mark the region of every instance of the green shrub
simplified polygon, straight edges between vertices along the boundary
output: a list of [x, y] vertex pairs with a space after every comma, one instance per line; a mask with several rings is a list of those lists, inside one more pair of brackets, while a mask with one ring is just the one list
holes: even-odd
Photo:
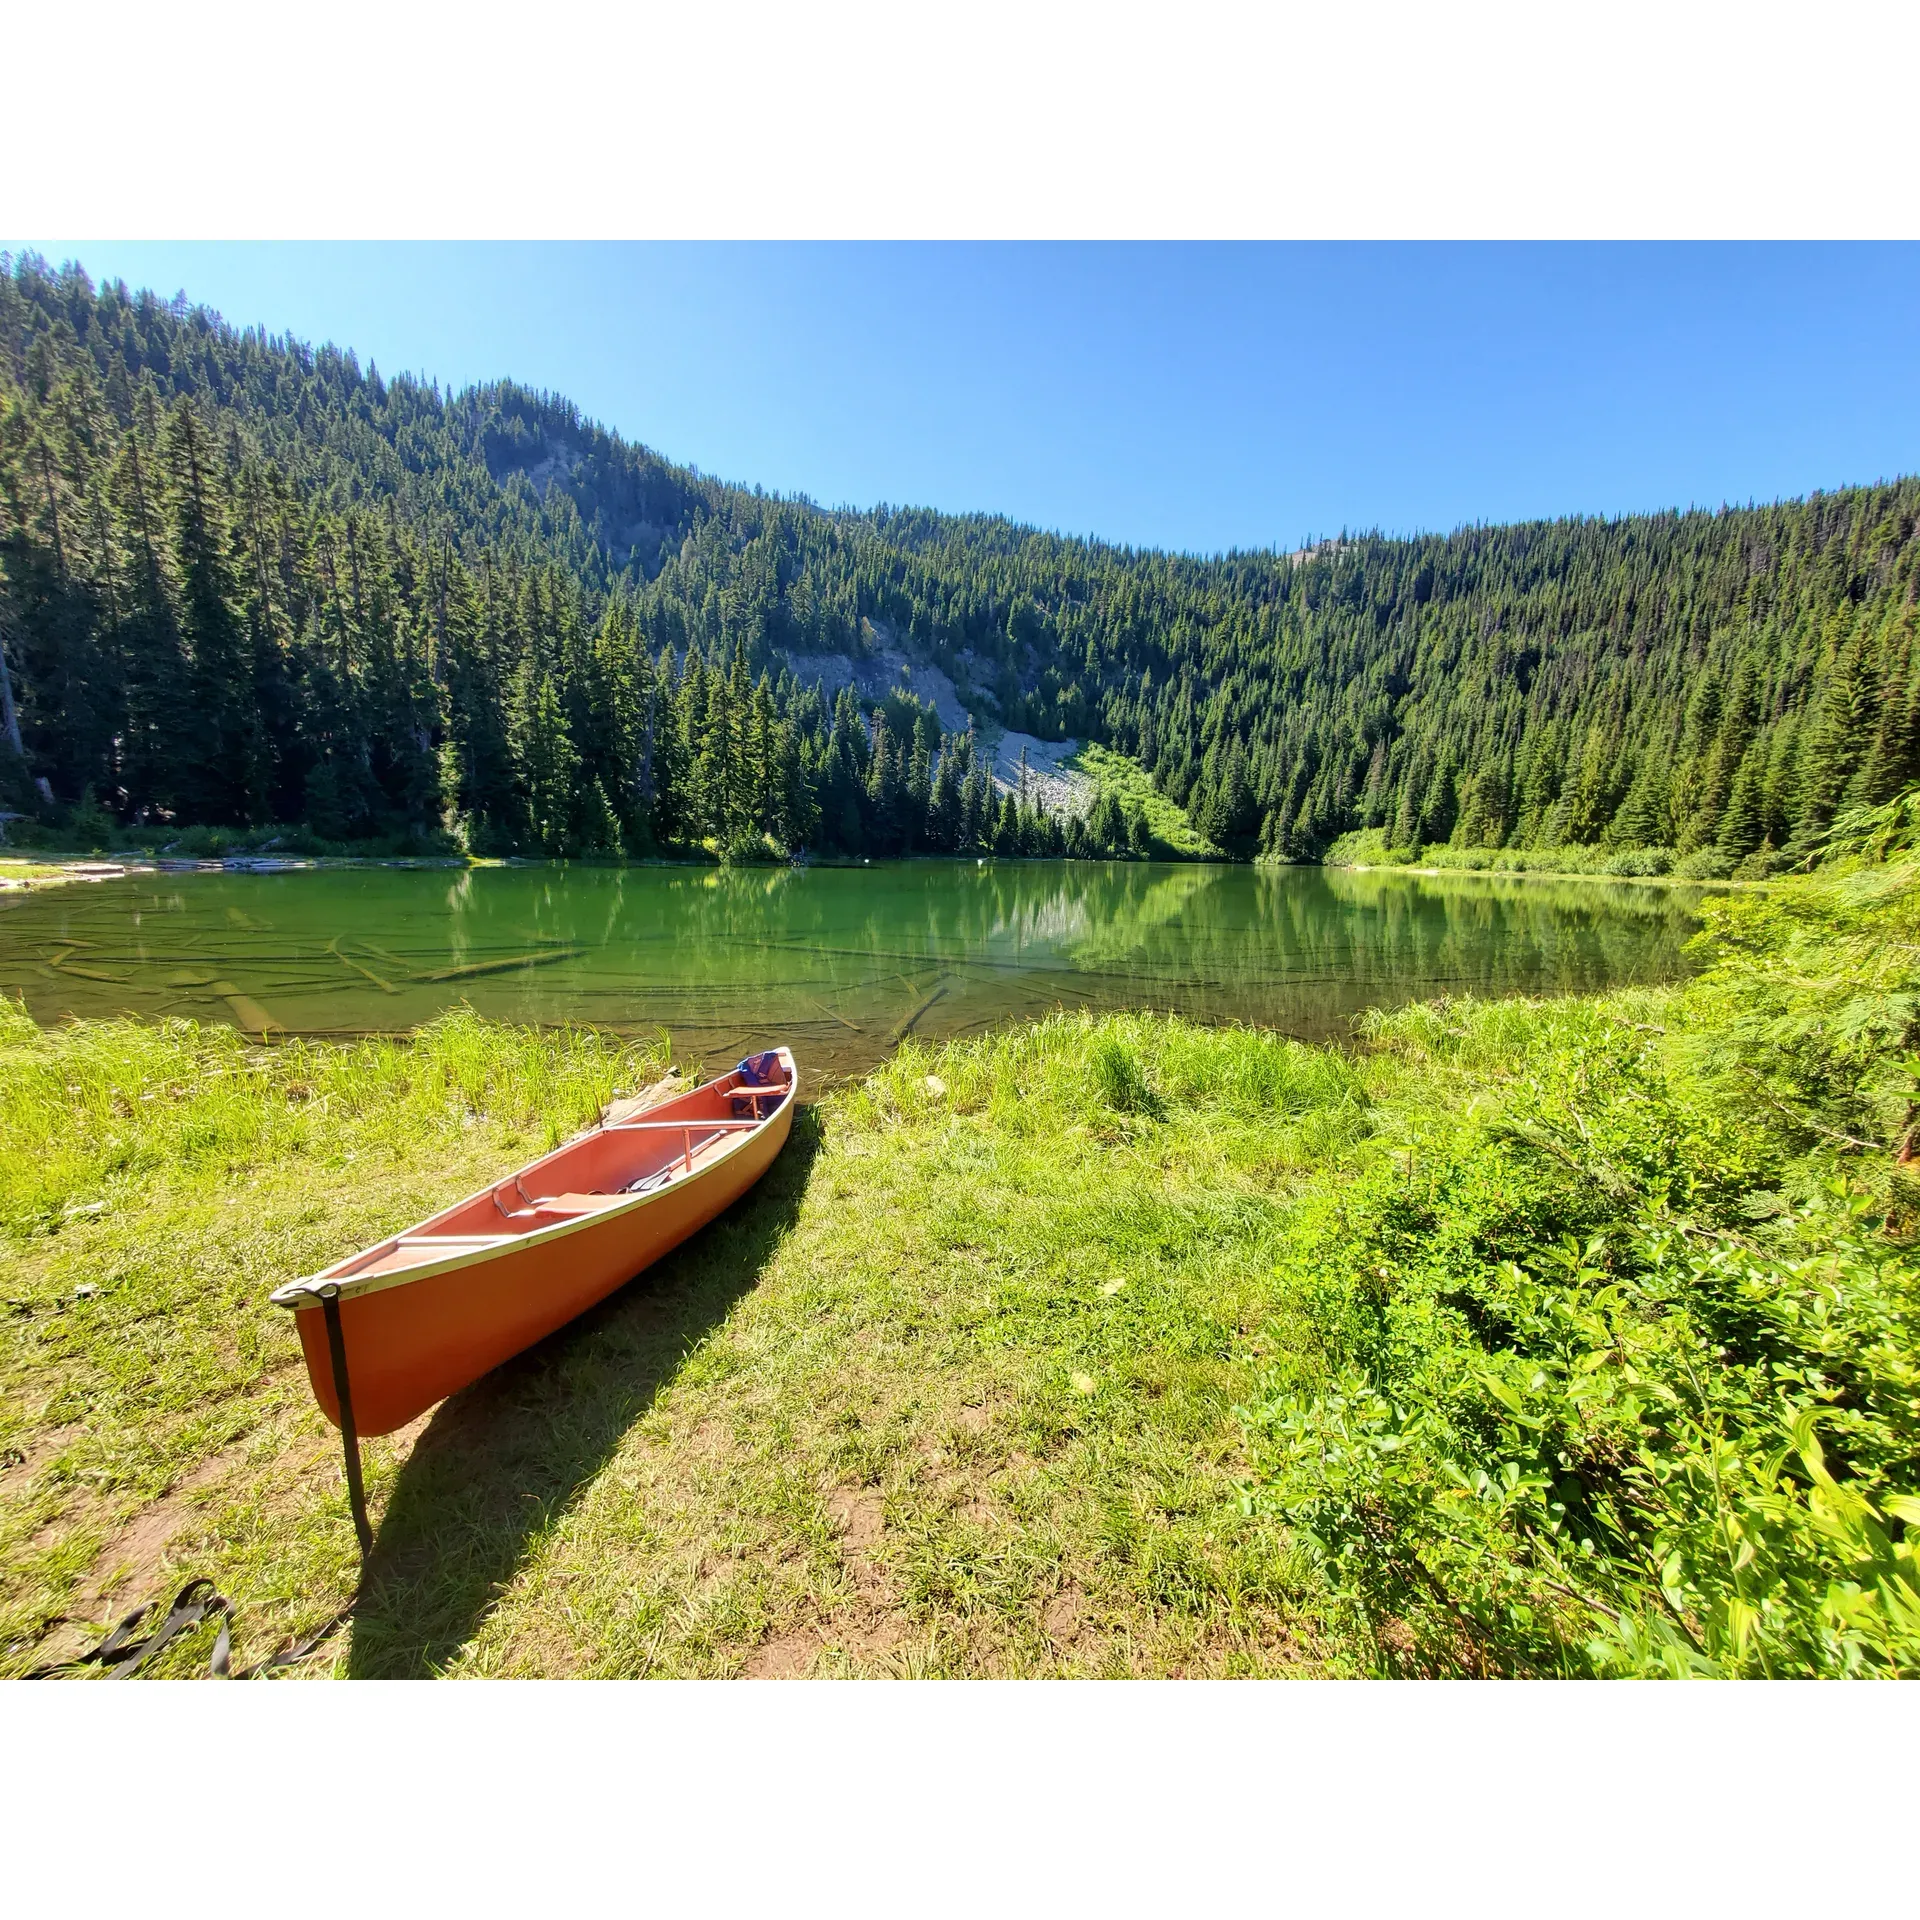
[[1379, 830], [1340, 836], [1327, 856], [1329, 865], [1386, 865], [1411, 863], [1448, 870], [1646, 877], [1676, 873], [1689, 878], [1722, 878], [1732, 871], [1732, 863], [1716, 853], [1695, 854], [1682, 861], [1672, 848], [1654, 847], [1616, 849], [1585, 845], [1488, 848], [1432, 843], [1415, 852], [1387, 848]]
[[1662, 1021], [1636, 1019], [1624, 1003], [1507, 1016], [1531, 1026], [1496, 1083], [1483, 1021], [1440, 1005], [1373, 1019], [1367, 1037], [1447, 1076], [1468, 1068], [1499, 1096], [1476, 1113], [1438, 1102], [1421, 1136], [1345, 1188], [1323, 1188], [1296, 1216], [1284, 1264], [1291, 1334], [1312, 1327], [1317, 1346], [1272, 1364], [1244, 1416], [1253, 1460], [1247, 1503], [1285, 1518], [1319, 1561], [1331, 1593], [1388, 1670], [1626, 1675], [1920, 1675], [1920, 1269], [1911, 1238], [1920, 1199], [1906, 1184], [1920, 1101], [1920, 862], [1904, 857], [1704, 903], [1703, 970]]
[[1733, 869], [1733, 877], [1743, 880], [1765, 880], [1793, 871], [1800, 862], [1796, 856], [1764, 844], [1761, 848], [1744, 858]]
[[1337, 837], [1326, 852], [1325, 864], [1336, 866], [1386, 866], [1410, 864], [1418, 857], [1414, 849], [1390, 847], [1384, 830], [1376, 828], [1350, 831]]
[[786, 851], [764, 832], [742, 830], [719, 849], [720, 864], [728, 867], [781, 865], [788, 859]]
[[1676, 857], [1673, 849], [1662, 847], [1623, 849], [1607, 857], [1600, 870], [1605, 874], [1624, 877], [1665, 876], [1673, 870]]

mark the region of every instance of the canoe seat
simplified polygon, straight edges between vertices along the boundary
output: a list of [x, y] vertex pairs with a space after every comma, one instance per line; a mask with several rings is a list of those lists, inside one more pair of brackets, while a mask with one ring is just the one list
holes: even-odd
[[620, 1204], [624, 1196], [617, 1194], [593, 1193], [567, 1193], [562, 1195], [535, 1197], [532, 1211], [549, 1214], [587, 1214]]

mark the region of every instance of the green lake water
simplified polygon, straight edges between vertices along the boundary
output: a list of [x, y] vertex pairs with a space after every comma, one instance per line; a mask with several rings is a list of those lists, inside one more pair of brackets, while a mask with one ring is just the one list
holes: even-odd
[[23, 997], [36, 1019], [117, 1013], [230, 1020], [253, 1031], [330, 1035], [406, 1029], [463, 1000], [492, 1018], [670, 1032], [678, 1055], [714, 1064], [778, 1039], [790, 1043], [816, 1082], [868, 1069], [908, 1032], [934, 1040], [1064, 1009], [1150, 1008], [1265, 1025], [1311, 1040], [1345, 1032], [1357, 1010], [1437, 995], [1575, 992], [1682, 975], [1695, 895], [1680, 889], [1484, 876], [1163, 864], [927, 861], [802, 870], [546, 867], [316, 869], [272, 875], [161, 872], [0, 900], [0, 991]]

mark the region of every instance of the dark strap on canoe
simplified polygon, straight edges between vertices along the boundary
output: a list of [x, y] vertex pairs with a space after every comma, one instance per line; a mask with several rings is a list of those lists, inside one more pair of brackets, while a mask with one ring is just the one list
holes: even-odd
[[[109, 1679], [130, 1678], [144, 1663], [205, 1619], [217, 1617], [221, 1625], [209, 1662], [210, 1677], [248, 1679], [295, 1665], [311, 1657], [352, 1615], [365, 1589], [359, 1587], [345, 1605], [304, 1641], [276, 1653], [235, 1675], [231, 1670], [231, 1604], [204, 1575], [188, 1582], [178, 1593], [160, 1628], [143, 1640], [132, 1636], [159, 1603], [150, 1601], [128, 1613], [96, 1647], [74, 1658], [36, 1668], [23, 1677], [38, 1680], [98, 1665], [107, 1669]], [[350, 1506], [364, 1568], [374, 1545], [366, 1505], [339, 1303], [338, 1284], [319, 1290], [339, 1411]]]
[[140, 1624], [157, 1609], [159, 1602], [148, 1602], [128, 1613], [96, 1647], [72, 1659], [36, 1668], [24, 1677], [42, 1679], [94, 1665], [107, 1669], [109, 1679], [130, 1678], [144, 1663], [208, 1617], [218, 1617], [221, 1623], [209, 1670], [225, 1677], [230, 1661], [230, 1602], [218, 1592], [213, 1581], [202, 1576], [183, 1585], [158, 1629], [142, 1640], [133, 1637]]
[[[216, 1666], [216, 1676], [240, 1679], [250, 1679], [302, 1663], [313, 1656], [327, 1640], [351, 1618], [361, 1598], [361, 1592], [357, 1590], [344, 1606], [306, 1639], [276, 1653], [237, 1674], [227, 1675]], [[215, 1651], [216, 1661], [221, 1650], [217, 1644]]]
[[148, 1602], [128, 1613], [97, 1647], [68, 1660], [41, 1666], [22, 1677], [32, 1680], [46, 1679], [99, 1664], [111, 1679], [127, 1679], [174, 1641], [209, 1618], [219, 1618], [219, 1632], [209, 1660], [208, 1676], [221, 1679], [251, 1679], [305, 1662], [351, 1618], [362, 1596], [359, 1590], [310, 1636], [237, 1673], [231, 1669], [231, 1604], [205, 1576], [189, 1581], [177, 1594], [160, 1628], [142, 1640], [132, 1637], [142, 1621], [156, 1611], [159, 1602]]
[[337, 1283], [319, 1289], [328, 1340], [331, 1370], [338, 1405], [351, 1513], [364, 1564], [372, 1553], [373, 1537], [366, 1509], [355, 1418], [353, 1411]]

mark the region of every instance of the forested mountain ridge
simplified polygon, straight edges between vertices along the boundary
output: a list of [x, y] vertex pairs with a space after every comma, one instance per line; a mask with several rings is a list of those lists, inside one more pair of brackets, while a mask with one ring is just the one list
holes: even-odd
[[331, 838], [457, 826], [477, 848], [549, 852], [772, 843], [844, 851], [1108, 852], [1128, 844], [1128, 822], [1110, 802], [1075, 824], [1009, 806], [972, 742], [903, 696], [871, 707], [800, 684], [790, 662], [869, 651], [879, 635], [948, 674], [980, 718], [1047, 737], [1093, 738], [1138, 758], [1213, 840], [1237, 851], [1313, 858], [1345, 829], [1377, 826], [1393, 844], [1649, 846], [1728, 864], [1809, 839], [1846, 800], [1879, 801], [1920, 773], [1920, 687], [1913, 660], [1920, 482], [1910, 479], [1768, 506], [1341, 540], [1315, 552], [1186, 557], [1065, 539], [990, 517], [890, 509], [840, 513], [714, 481], [595, 427], [566, 402], [505, 383], [454, 393], [266, 334], [24, 256], [0, 273], [0, 627], [20, 709], [15, 791], [44, 780], [63, 809], [91, 797], [123, 820], [298, 821]]

